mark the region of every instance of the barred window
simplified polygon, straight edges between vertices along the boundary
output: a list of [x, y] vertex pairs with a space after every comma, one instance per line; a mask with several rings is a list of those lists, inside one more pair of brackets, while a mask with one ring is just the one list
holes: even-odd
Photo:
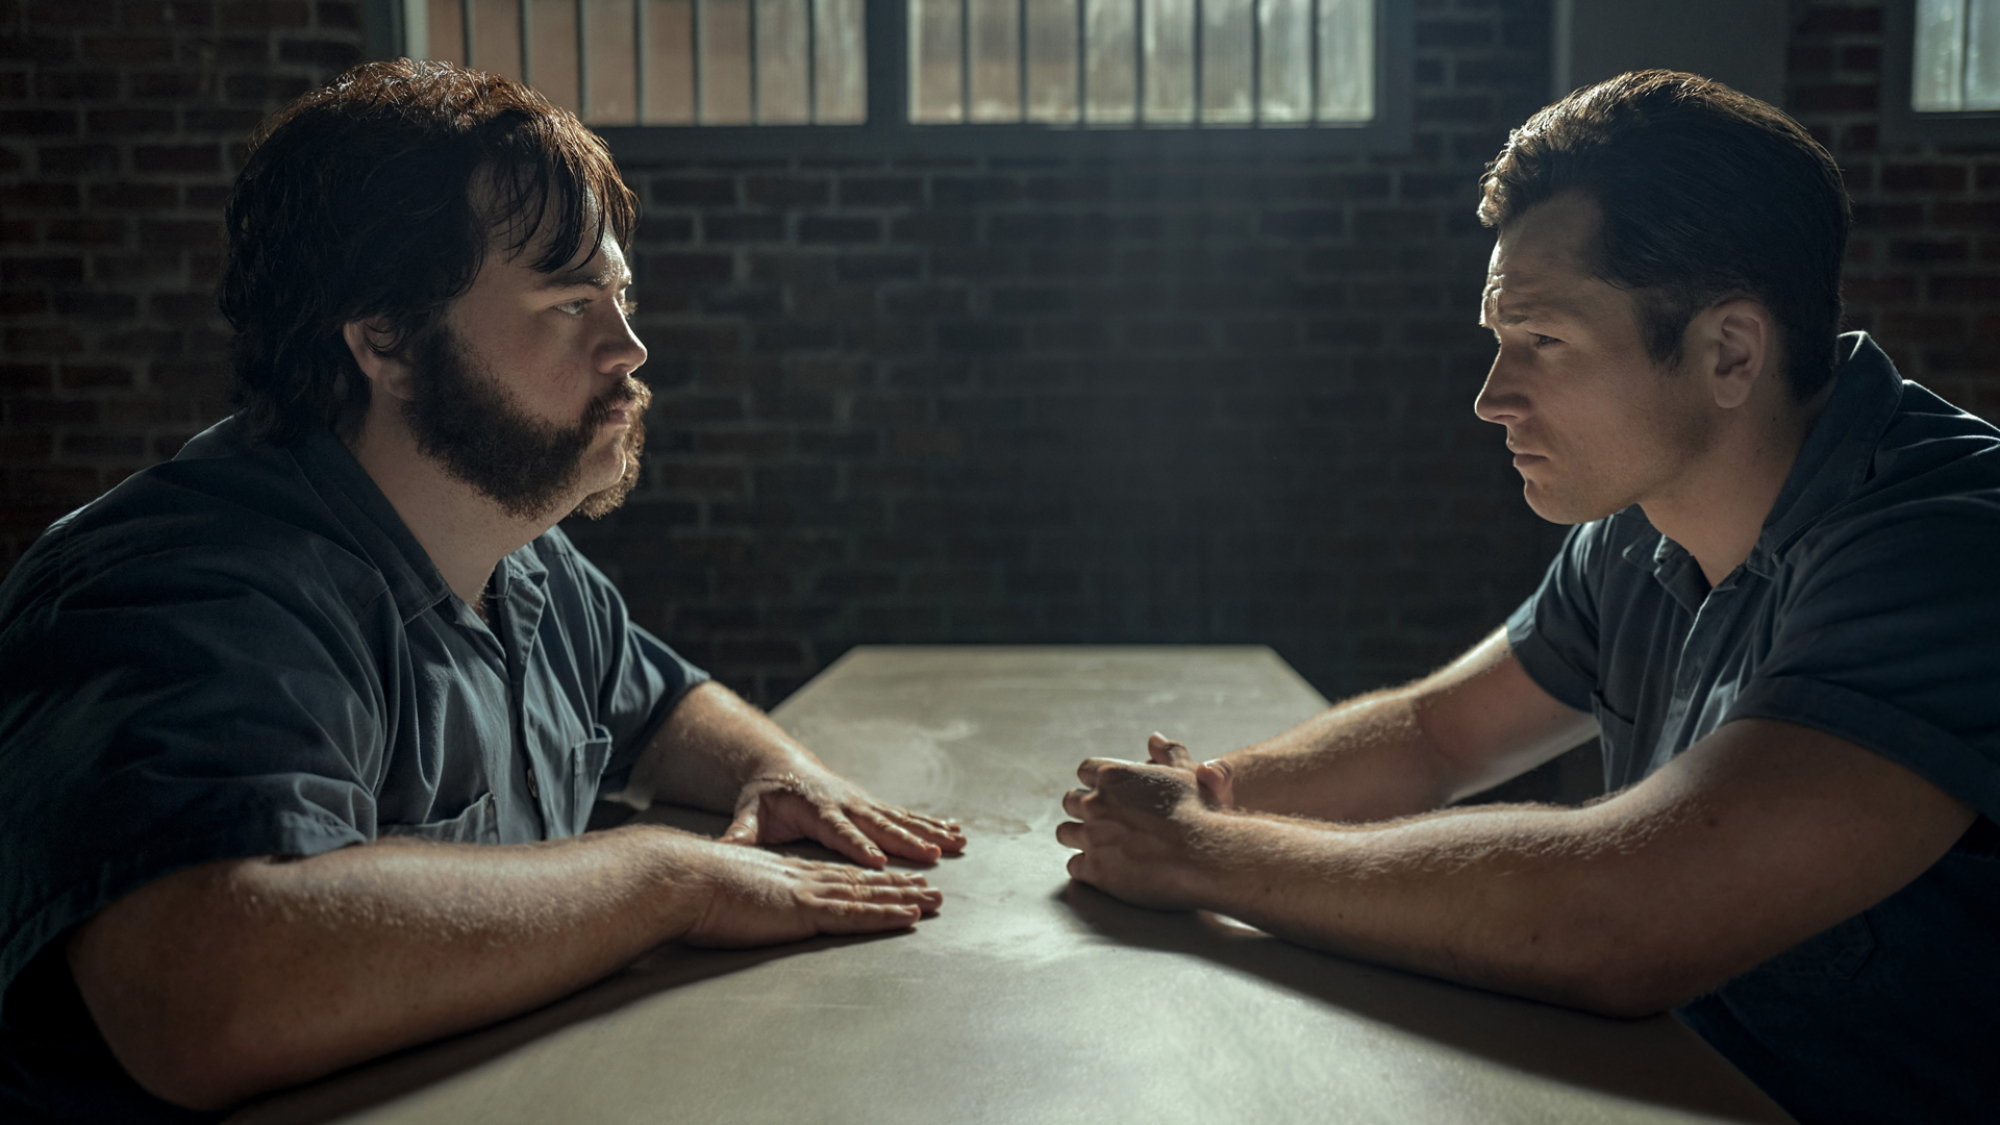
[[[394, 51], [496, 71], [528, 82], [596, 126], [870, 125], [870, 81], [898, 83], [894, 105], [903, 124], [1122, 128], [1364, 125], [1377, 115], [1378, 0], [440, 0], [403, 0]], [[888, 66], [870, 43], [870, 16], [895, 47]]]
[[2000, 110], [2000, 0], [1917, 0], [1911, 95], [1912, 107], [1919, 112], [1952, 112]]

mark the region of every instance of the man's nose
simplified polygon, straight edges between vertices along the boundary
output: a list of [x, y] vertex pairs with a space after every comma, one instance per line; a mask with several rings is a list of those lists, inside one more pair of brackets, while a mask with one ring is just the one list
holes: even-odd
[[1475, 398], [1474, 411], [1480, 419], [1498, 424], [1505, 424], [1518, 418], [1524, 404], [1519, 394], [1511, 389], [1508, 378], [1507, 359], [1504, 348], [1497, 353], [1481, 388]]
[[643, 365], [649, 354], [643, 343], [638, 339], [629, 322], [621, 312], [614, 335], [601, 346], [598, 356], [599, 370], [620, 375], [629, 375]]

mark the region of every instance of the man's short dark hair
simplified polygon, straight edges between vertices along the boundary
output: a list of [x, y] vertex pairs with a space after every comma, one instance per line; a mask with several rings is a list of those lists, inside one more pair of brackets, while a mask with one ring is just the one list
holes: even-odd
[[1803, 401], [1831, 379], [1842, 312], [1840, 274], [1850, 221], [1850, 207], [1837, 165], [1803, 127], [1776, 108], [1718, 83], [1689, 74], [1655, 70], [1632, 72], [1573, 93], [1516, 128], [1484, 177], [1479, 217], [1489, 227], [1502, 226], [1543, 201], [1575, 190], [1594, 200], [1603, 216], [1593, 270], [1606, 282], [1633, 291], [1647, 354], [1658, 366], [1678, 363], [1687, 326], [1695, 314], [1730, 298], [1751, 296], [1771, 311], [1783, 335], [1791, 394]]
[[255, 433], [285, 443], [318, 427], [345, 433], [366, 409], [370, 388], [341, 335], [347, 322], [377, 318], [389, 328], [377, 351], [396, 356], [438, 323], [448, 305], [473, 284], [491, 243], [510, 256], [540, 245], [531, 268], [554, 273], [610, 230], [621, 247], [628, 245], [637, 219], [637, 199], [624, 185], [603, 142], [570, 114], [518, 82], [441, 63], [397, 59], [360, 65], [280, 111], [259, 129], [227, 210], [228, 252], [219, 305], [232, 326], [233, 403]]

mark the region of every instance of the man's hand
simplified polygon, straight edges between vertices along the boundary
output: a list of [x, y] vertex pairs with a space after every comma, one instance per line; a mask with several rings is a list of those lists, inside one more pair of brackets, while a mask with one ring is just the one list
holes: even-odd
[[717, 947], [752, 947], [799, 940], [819, 934], [851, 934], [907, 929], [922, 917], [936, 912], [942, 896], [921, 877], [882, 871], [861, 871], [845, 865], [799, 859], [746, 848], [727, 849], [712, 876], [714, 891], [709, 903], [684, 940], [691, 945]]
[[1214, 829], [1228, 792], [1228, 774], [1208, 763], [1197, 767], [1185, 746], [1156, 733], [1148, 740], [1150, 763], [1091, 758], [1082, 763], [1077, 773], [1085, 788], [1068, 791], [1061, 802], [1066, 813], [1077, 819], [1057, 826], [1057, 841], [1080, 852], [1067, 864], [1070, 876], [1132, 904], [1165, 910], [1185, 910], [1200, 907], [1193, 876], [1208, 858], [1204, 837]]
[[855, 784], [834, 773], [768, 717], [719, 684], [705, 683], [690, 691], [673, 710], [634, 769], [624, 799], [641, 807], [652, 801], [668, 801], [731, 814], [732, 822], [721, 838], [726, 844], [775, 845], [803, 839], [817, 842], [864, 866], [881, 869], [889, 856], [926, 863], [963, 851], [966, 836], [957, 824], [883, 803]]
[[781, 774], [755, 776], [743, 786], [736, 803], [733, 822], [720, 839], [727, 844], [774, 845], [804, 839], [815, 841], [866, 867], [881, 868], [886, 864], [885, 851], [907, 860], [928, 863], [962, 851], [966, 841], [960, 826], [879, 802], [860, 787], [815, 763], [803, 763]]

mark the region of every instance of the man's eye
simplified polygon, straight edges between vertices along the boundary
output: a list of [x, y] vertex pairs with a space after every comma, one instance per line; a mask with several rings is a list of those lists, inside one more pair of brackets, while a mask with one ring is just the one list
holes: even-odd
[[569, 316], [578, 317], [582, 315], [592, 302], [590, 298], [582, 298], [568, 302], [565, 302], [553, 307]]
[[1533, 346], [1539, 348], [1561, 342], [1558, 338], [1537, 333], [1532, 335]]

